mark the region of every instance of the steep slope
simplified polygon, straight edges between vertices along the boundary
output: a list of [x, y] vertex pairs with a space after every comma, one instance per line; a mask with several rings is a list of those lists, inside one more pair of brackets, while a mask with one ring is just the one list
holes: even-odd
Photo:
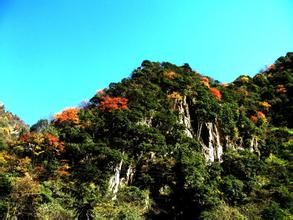
[[[262, 110], [267, 112], [269, 118], [269, 122], [273, 125], [278, 126], [284, 126], [292, 128], [293, 124], [293, 110], [293, 104], [292, 100], [293, 94], [292, 90], [293, 74], [292, 75], [293, 69], [293, 53], [288, 53], [287, 55], [278, 59], [275, 63], [268, 66], [264, 72], [257, 74], [255, 77], [251, 78], [247, 76], [241, 76], [232, 84], [232, 88], [239, 91], [237, 92], [243, 96], [239, 100], [239, 105], [241, 101], [242, 102], [249, 106], [250, 105], [252, 110], [256, 110], [256, 107], [261, 108], [262, 106]], [[251, 107], [255, 104], [255, 107]]]
[[27, 125], [16, 116], [11, 113], [6, 111], [3, 103], [2, 105], [0, 101], [0, 148], [3, 149], [7, 144], [7, 142], [10, 142], [14, 140], [17, 140], [21, 134], [27, 132], [29, 128], [28, 127]]
[[98, 92], [83, 108], [71, 108], [57, 114], [52, 122], [42, 120], [10, 147], [1, 161], [3, 170], [1, 190], [7, 192], [2, 199], [2, 216], [16, 216], [20, 218], [45, 217], [51, 219], [72, 219], [76, 216], [81, 219], [142, 219], [146, 218], [201, 219], [290, 218], [292, 212], [291, 208], [292, 196], [289, 189], [292, 148], [292, 53], [288, 53], [265, 71], [253, 77], [241, 76], [231, 84], [222, 84], [194, 71], [186, 64], [180, 67], [166, 62], [162, 63], [146, 61], [127, 78], [118, 83], [111, 83], [108, 88]]

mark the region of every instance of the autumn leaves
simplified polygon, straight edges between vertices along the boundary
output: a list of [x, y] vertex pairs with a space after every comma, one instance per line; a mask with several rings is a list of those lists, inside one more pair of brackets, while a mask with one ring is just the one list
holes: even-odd
[[[111, 112], [114, 110], [124, 110], [128, 109], [128, 98], [116, 97], [103, 96], [99, 99], [102, 99], [96, 108], [103, 112]], [[61, 124], [64, 122], [69, 122], [73, 124], [79, 124], [80, 120], [78, 115], [79, 109], [77, 108], [68, 108], [59, 113], [58, 112], [55, 116], [55, 123], [57, 124]]]
[[126, 98], [119, 97], [115, 97], [103, 96], [99, 106], [98, 105], [98, 109], [104, 112], [104, 111], [111, 112], [114, 110], [119, 110], [119, 109], [123, 110], [128, 109], [127, 103], [128, 105], [128, 99]]
[[[127, 98], [121, 97], [109, 97], [104, 90], [97, 92], [97, 96], [99, 100], [98, 104], [96, 106], [99, 111], [104, 112], [111, 112], [117, 110], [127, 110], [128, 108], [128, 104], [129, 100]], [[57, 113], [54, 118], [55, 118], [55, 123], [57, 124], [61, 124], [65, 122], [68, 122], [74, 124], [78, 124], [80, 123], [78, 114], [80, 110], [81, 109], [75, 108], [68, 108], [59, 113]], [[202, 76], [200, 81], [202, 85], [203, 85], [209, 89], [211, 95], [216, 99], [220, 101], [222, 99], [222, 95], [220, 91], [216, 88], [210, 86], [210, 82], [208, 78]], [[172, 72], [166, 72], [164, 73], [164, 77], [170, 80], [174, 79], [176, 75], [176, 73], [171, 71]], [[180, 99], [181, 95], [177, 92], [173, 92], [173, 93], [168, 95], [168, 98], [175, 99]]]
[[210, 82], [208, 78], [206, 77], [202, 77], [201, 80], [202, 85], [203, 85], [208, 88], [209, 88], [211, 95], [218, 100], [221, 100], [222, 99], [222, 95], [220, 91], [217, 88], [213, 87], [210, 86]]

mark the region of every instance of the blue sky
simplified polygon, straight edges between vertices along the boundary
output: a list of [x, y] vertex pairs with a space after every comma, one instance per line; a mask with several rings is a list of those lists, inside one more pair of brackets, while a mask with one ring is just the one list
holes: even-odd
[[65, 107], [78, 105], [81, 101], [91, 98], [97, 90], [106, 87], [111, 82], [117, 82], [130, 75], [131, 71], [140, 65], [143, 60], [147, 59], [155, 61], [167, 61], [180, 65], [188, 62], [192, 68], [204, 74], [224, 82], [233, 81], [239, 74], [248, 74], [253, 75], [267, 64], [272, 63], [275, 59], [289, 51], [293, 51], [293, 0], [287, 0], [127, 0], [0, 0], [0, 101], [4, 102], [7, 109], [20, 116], [27, 124], [32, 124], [41, 118], [48, 118]]

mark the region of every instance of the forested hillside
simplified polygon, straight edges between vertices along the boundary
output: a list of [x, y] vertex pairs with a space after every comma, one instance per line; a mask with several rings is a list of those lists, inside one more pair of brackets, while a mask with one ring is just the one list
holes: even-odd
[[29, 127], [20, 119], [16, 116], [12, 114], [12, 113], [5, 110], [5, 105], [0, 103], [0, 148], [1, 150], [6, 149], [7, 145], [16, 140], [23, 134], [29, 131]]
[[243, 74], [231, 83], [222, 83], [196, 72], [187, 63], [179, 67], [167, 62], [162, 63], [145, 61], [126, 78], [118, 83], [111, 83], [108, 88], [97, 92], [90, 101], [81, 107], [66, 109], [56, 115], [52, 121], [41, 120], [28, 131], [24, 127], [13, 137], [13, 129], [20, 128], [18, 123], [13, 124], [14, 118], [9, 118], [2, 107], [0, 111], [0, 219], [7, 219], [106, 219], [292, 219], [292, 164], [293, 128], [293, 53], [289, 53], [252, 78]]

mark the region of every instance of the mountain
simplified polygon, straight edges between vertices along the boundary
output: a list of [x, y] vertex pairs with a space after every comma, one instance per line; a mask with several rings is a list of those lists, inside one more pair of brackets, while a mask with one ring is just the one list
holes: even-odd
[[5, 106], [0, 101], [0, 149], [4, 149], [6, 148], [8, 143], [6, 142], [10, 142], [18, 139], [22, 134], [28, 132], [29, 128], [20, 118], [5, 110]]
[[22, 219], [129, 219], [288, 219], [292, 218], [291, 168], [293, 139], [292, 117], [293, 53], [289, 53], [252, 78], [243, 74], [231, 83], [221, 83], [198, 73], [187, 64], [179, 67], [170, 63], [145, 61], [127, 78], [118, 83], [111, 83], [108, 88], [97, 92], [87, 104], [78, 108], [69, 108], [57, 114], [52, 121], [42, 120], [32, 127], [30, 132], [24, 132], [6, 148], [0, 152], [1, 173], [0, 178], [0, 186], [1, 196], [0, 211], [2, 219], [15, 217]]

